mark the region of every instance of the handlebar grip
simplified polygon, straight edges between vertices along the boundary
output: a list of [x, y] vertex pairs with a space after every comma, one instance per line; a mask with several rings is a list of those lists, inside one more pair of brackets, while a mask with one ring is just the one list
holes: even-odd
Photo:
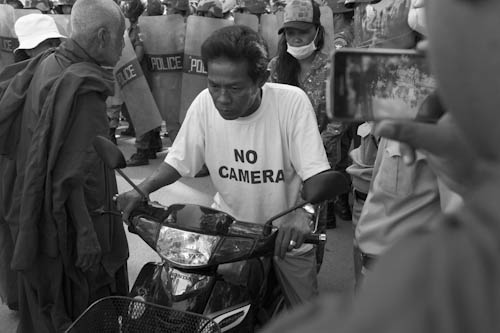
[[313, 244], [319, 244], [323, 242], [326, 242], [327, 238], [327, 235], [324, 233], [320, 233], [322, 234], [310, 234], [305, 236], [304, 243]]

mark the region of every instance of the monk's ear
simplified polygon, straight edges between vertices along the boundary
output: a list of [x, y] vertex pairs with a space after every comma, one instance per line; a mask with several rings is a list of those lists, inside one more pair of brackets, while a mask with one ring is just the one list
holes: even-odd
[[103, 47], [108, 43], [108, 37], [109, 33], [106, 28], [102, 27], [98, 29], [97, 34], [97, 45], [102, 48]]

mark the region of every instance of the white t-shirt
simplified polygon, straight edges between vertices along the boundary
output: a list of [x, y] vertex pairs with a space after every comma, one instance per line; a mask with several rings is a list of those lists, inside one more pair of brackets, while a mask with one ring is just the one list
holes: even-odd
[[303, 181], [316, 174], [330, 168], [317, 126], [315, 115], [311, 104], [306, 94], [299, 88], [281, 84], [267, 83], [262, 87], [262, 101], [257, 111], [247, 117], [230, 120], [223, 119], [219, 114], [207, 89], [201, 92], [192, 103], [176, 139], [165, 160], [183, 176], [194, 176], [206, 162], [217, 193], [214, 199], [215, 207], [230, 214], [239, 220], [257, 223], [263, 223], [272, 216], [294, 205], [299, 200], [299, 192]]

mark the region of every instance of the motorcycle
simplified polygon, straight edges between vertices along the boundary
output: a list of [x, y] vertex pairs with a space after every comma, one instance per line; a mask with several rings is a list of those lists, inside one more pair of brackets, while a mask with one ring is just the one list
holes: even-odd
[[[316, 176], [306, 183], [301, 192], [305, 201], [274, 216], [264, 223], [254, 223], [239, 221], [225, 212], [199, 205], [182, 203], [166, 206], [148, 200], [145, 194], [142, 204], [131, 212], [128, 223], [129, 231], [138, 235], [162, 258], [160, 263], [147, 262], [140, 272], [130, 292], [130, 297], [179, 310], [202, 315], [217, 323], [222, 332], [253, 332], [264, 325], [287, 305], [274, 272], [272, 262], [277, 229], [273, 226], [273, 222], [291, 212], [312, 203], [316, 204], [348, 191], [349, 183], [343, 174], [333, 171], [327, 171]], [[126, 166], [125, 159], [118, 148], [106, 138], [98, 137], [94, 142], [94, 147], [107, 166], [117, 171], [140, 193], [140, 189], [120, 170]], [[312, 233], [306, 236], [305, 242], [315, 244], [326, 241], [326, 235]], [[317, 228], [318, 216], [313, 219]]]

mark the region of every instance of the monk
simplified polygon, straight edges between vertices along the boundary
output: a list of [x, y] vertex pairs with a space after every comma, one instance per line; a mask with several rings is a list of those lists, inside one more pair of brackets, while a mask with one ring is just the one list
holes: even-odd
[[[109, 69], [117, 63], [124, 45], [125, 20], [118, 5], [111, 0], [78, 0], [73, 7], [71, 18], [72, 32], [70, 37], [56, 49], [49, 50], [32, 59], [6, 68], [0, 75], [0, 153], [16, 162], [11, 175], [2, 175], [14, 180], [11, 191], [12, 200], [8, 204], [2, 203], [4, 217], [9, 225], [14, 241], [14, 250], [10, 267], [18, 272], [19, 294], [19, 332], [63, 332], [94, 300], [111, 295], [125, 295], [128, 291], [127, 265], [128, 247], [124, 230], [120, 217], [107, 213], [113, 210], [112, 196], [117, 193], [116, 179], [112, 170], [107, 169], [92, 147], [92, 141], [98, 135], [107, 135], [108, 129], [105, 101], [106, 97], [113, 94], [114, 81]], [[0, 184], [5, 194], [6, 181]]]

